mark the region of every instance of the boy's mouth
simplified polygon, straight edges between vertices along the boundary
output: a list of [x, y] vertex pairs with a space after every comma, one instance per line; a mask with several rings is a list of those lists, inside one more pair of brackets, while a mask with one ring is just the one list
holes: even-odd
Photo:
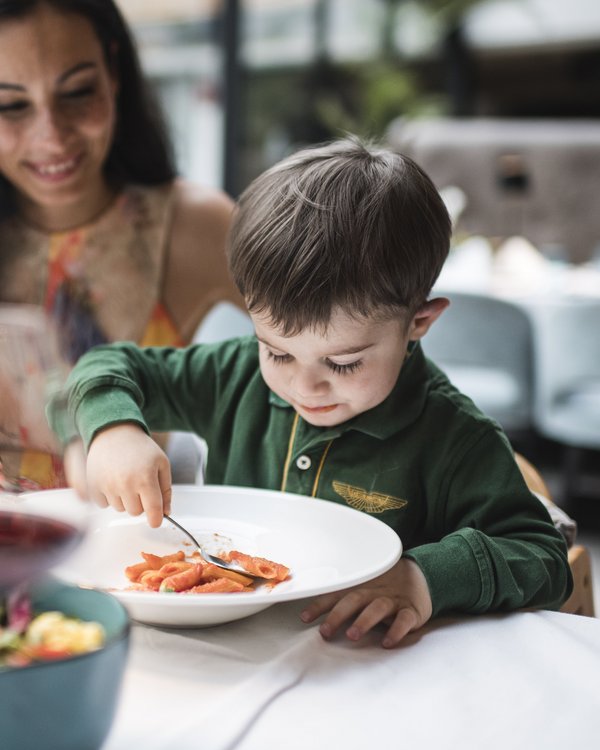
[[315, 413], [313, 414], [322, 413], [327, 413], [332, 411], [337, 408], [338, 404], [333, 404], [319, 407], [309, 407], [302, 405], [300, 405], [303, 410], [309, 413]]

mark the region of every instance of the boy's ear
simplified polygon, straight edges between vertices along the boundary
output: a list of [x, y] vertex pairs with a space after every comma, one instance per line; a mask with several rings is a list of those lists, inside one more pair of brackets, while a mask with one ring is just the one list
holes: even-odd
[[446, 298], [441, 297], [427, 301], [417, 312], [414, 316], [409, 326], [409, 340], [415, 341], [421, 339], [427, 332], [432, 325], [449, 305], [450, 301]]

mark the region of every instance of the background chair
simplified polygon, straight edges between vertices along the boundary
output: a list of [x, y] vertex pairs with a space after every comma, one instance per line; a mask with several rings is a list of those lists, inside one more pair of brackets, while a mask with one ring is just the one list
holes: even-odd
[[498, 421], [510, 437], [525, 437], [532, 426], [533, 354], [532, 327], [528, 314], [520, 307], [508, 301], [477, 294], [436, 290], [435, 295], [450, 298], [450, 305], [422, 340], [424, 352], [446, 373], [453, 384], [472, 399], [482, 411]]
[[535, 428], [543, 436], [563, 445], [563, 501], [567, 502], [575, 493], [583, 449], [600, 450], [600, 299], [570, 297], [560, 302], [546, 303], [535, 311], [535, 387], [534, 420]]
[[[568, 553], [569, 563], [573, 577], [574, 587], [571, 595], [561, 608], [562, 612], [584, 615], [593, 617], [595, 613], [594, 608], [591, 561], [587, 550], [583, 545], [571, 544]], [[527, 485], [531, 491], [541, 498], [545, 498], [552, 505], [552, 500], [549, 489], [537, 469], [526, 459], [522, 455], [517, 453], [515, 458]]]

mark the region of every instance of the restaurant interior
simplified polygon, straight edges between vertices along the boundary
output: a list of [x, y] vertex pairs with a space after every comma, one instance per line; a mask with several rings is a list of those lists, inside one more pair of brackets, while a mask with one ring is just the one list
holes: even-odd
[[[0, 747], [28, 750], [47, 740], [50, 750], [197, 747], [207, 750], [296, 750], [407, 745], [475, 749], [595, 747], [599, 736], [600, 582], [600, 218], [596, 203], [600, 156], [600, 2], [591, 0], [284, 0], [115, 0], [134, 33], [142, 67], [161, 103], [173, 139], [178, 175], [238, 197], [255, 176], [300, 148], [352, 133], [412, 157], [432, 178], [452, 219], [451, 249], [430, 296], [448, 298], [451, 304], [423, 339], [423, 350], [480, 409], [499, 423], [513, 447], [526, 485], [543, 503], [567, 542], [575, 589], [560, 611], [503, 606], [480, 617], [445, 611], [408, 633], [396, 648], [381, 648], [383, 619], [358, 642], [340, 631], [326, 637], [300, 603], [330, 593], [375, 579], [403, 558], [402, 539], [386, 524], [361, 525], [350, 507], [315, 499], [305, 518], [288, 494], [241, 487], [202, 487], [206, 443], [183, 432], [171, 432], [167, 448], [175, 487], [173, 505], [183, 520], [225, 519], [225, 537], [211, 530], [191, 543], [173, 523], [156, 528], [109, 508], [93, 509], [94, 531], [65, 563], [57, 564], [58, 588], [42, 589], [43, 609], [71, 607], [75, 617], [100, 622], [108, 635], [105, 647], [66, 662], [62, 673], [29, 668], [0, 671]], [[143, 589], [136, 574], [153, 574], [167, 564], [191, 565], [170, 554], [175, 545], [218, 545], [237, 537], [249, 545], [265, 544], [270, 560], [291, 560], [292, 575], [263, 586], [248, 578], [229, 594], [208, 594], [206, 606], [179, 589]], [[249, 317], [230, 303], [218, 303], [205, 317], [192, 340], [210, 344], [254, 331]], [[57, 514], [73, 500], [55, 489]], [[471, 554], [483, 570], [489, 552]], [[72, 586], [84, 595], [71, 600]]]

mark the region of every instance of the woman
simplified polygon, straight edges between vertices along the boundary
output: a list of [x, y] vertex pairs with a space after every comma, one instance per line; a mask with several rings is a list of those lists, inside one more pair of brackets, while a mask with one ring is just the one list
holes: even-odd
[[[221, 192], [193, 185], [177, 178], [162, 124], [144, 81], [129, 30], [112, 0], [0, 0], [0, 302], [40, 304], [58, 321], [67, 358], [73, 363], [84, 351], [101, 342], [128, 339], [147, 345], [180, 345], [189, 342], [205, 313], [220, 299], [241, 303], [227, 272], [224, 248], [233, 202]], [[1, 455], [4, 473], [30, 486], [49, 487], [63, 484], [54, 456], [30, 452]]]

